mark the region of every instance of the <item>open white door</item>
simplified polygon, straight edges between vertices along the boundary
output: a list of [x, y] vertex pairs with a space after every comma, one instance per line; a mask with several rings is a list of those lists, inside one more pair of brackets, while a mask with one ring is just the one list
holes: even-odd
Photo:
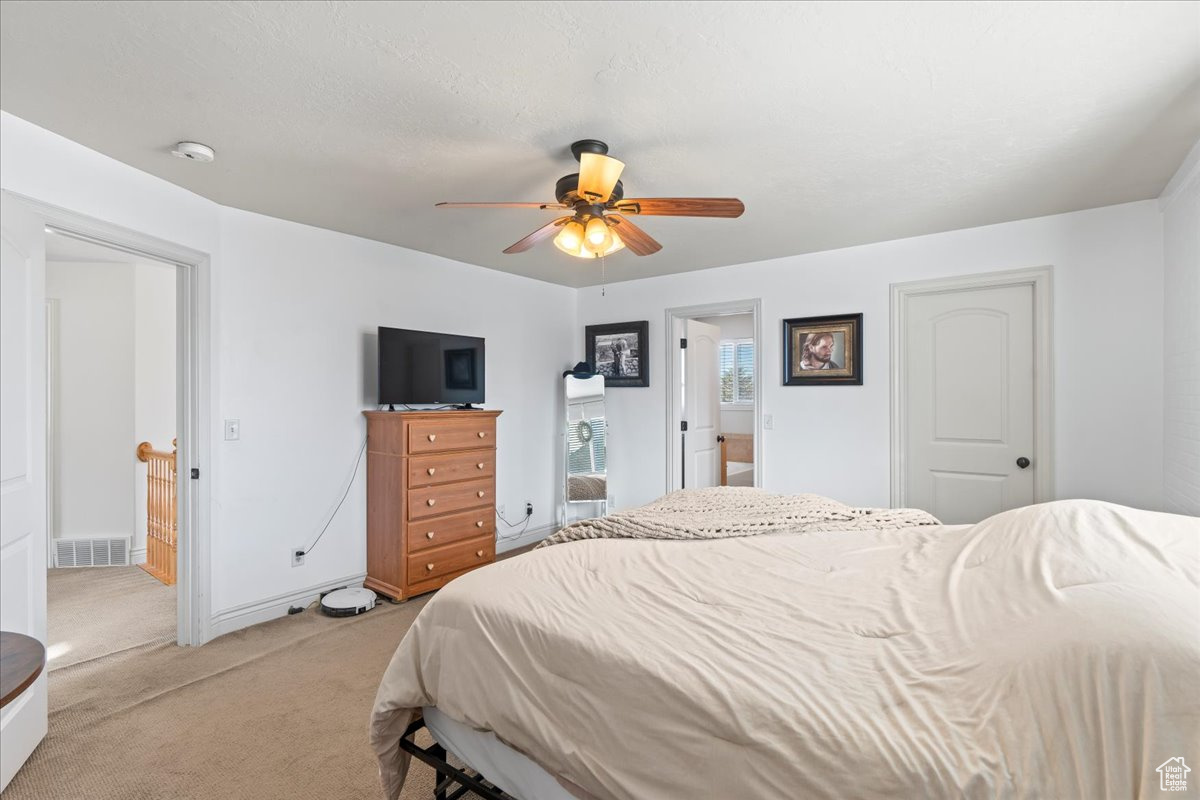
[[720, 327], [688, 319], [685, 328], [686, 347], [684, 351], [684, 417], [687, 427], [683, 440], [683, 487], [688, 488], [705, 488], [720, 485], [720, 450], [717, 438], [720, 432], [719, 377]]
[[[0, 412], [0, 629], [25, 634], [46, 643], [46, 455], [44, 303], [44, 229], [40, 222], [8, 194], [0, 196]], [[47, 678], [44, 672], [34, 684], [0, 711], [0, 790], [5, 787], [47, 732]]]

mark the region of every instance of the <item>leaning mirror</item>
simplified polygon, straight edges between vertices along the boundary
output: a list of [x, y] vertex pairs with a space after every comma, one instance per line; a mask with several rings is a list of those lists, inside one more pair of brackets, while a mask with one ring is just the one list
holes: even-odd
[[607, 512], [607, 446], [608, 442], [604, 396], [605, 380], [603, 376], [579, 377], [568, 375], [563, 378], [566, 410], [565, 431], [566, 452], [565, 457], [566, 472], [564, 490], [564, 503], [599, 503], [604, 505], [603, 513]]

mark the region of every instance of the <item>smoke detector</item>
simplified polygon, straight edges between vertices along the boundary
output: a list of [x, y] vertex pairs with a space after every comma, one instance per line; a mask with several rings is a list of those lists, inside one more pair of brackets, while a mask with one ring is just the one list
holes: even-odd
[[212, 148], [200, 143], [192, 142], [179, 142], [171, 152], [178, 157], [203, 162], [212, 162], [215, 157], [215, 152]]

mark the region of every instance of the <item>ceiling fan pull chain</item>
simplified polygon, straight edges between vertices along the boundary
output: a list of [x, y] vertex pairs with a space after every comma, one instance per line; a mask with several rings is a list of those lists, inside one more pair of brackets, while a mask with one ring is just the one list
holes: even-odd
[[606, 260], [604, 255], [601, 255], [600, 258], [601, 262], [602, 276], [602, 297], [606, 297]]

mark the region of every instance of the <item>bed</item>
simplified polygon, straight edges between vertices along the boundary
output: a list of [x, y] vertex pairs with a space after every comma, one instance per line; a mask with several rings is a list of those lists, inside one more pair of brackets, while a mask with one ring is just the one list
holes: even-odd
[[1141, 797], [1157, 792], [1159, 764], [1200, 752], [1200, 520], [1087, 501], [1064, 501], [1010, 511], [969, 527], [858, 509], [774, 526], [744, 509], [777, 498], [756, 489], [715, 490], [743, 510], [727, 515], [674, 515], [688, 523], [672, 527], [662, 505], [686, 508], [715, 495], [669, 495], [656, 505], [568, 528], [551, 538], [558, 543], [462, 576], [431, 599], [400, 644], [381, 682], [369, 728], [387, 798], [398, 798], [409, 762], [401, 739], [423, 721], [443, 744], [520, 800], [663, 798]]

